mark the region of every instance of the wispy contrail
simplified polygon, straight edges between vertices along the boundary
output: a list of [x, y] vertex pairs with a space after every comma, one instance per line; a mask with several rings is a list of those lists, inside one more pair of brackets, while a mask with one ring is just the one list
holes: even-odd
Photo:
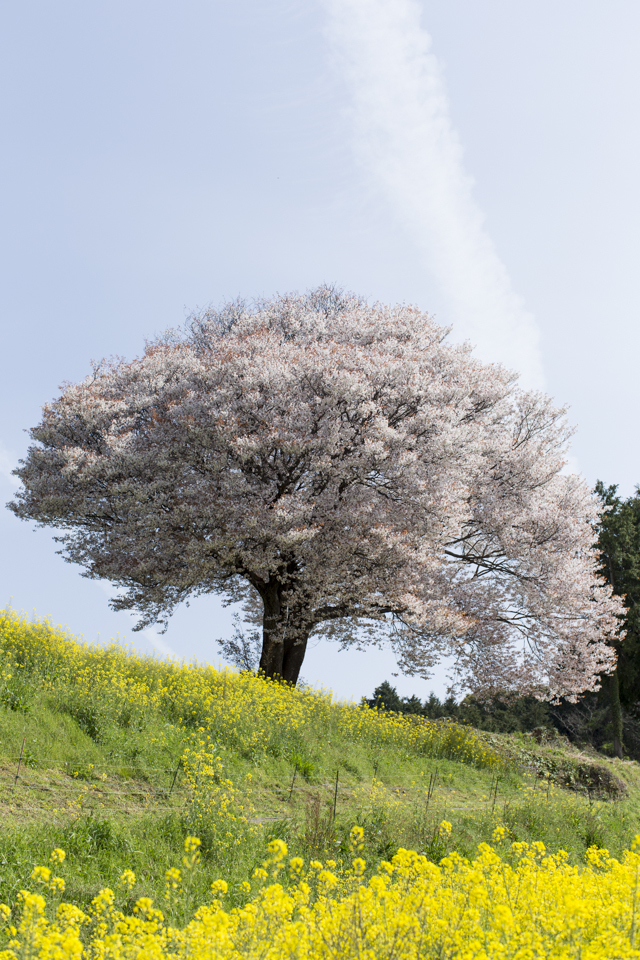
[[483, 216], [472, 196], [472, 181], [464, 169], [461, 144], [450, 119], [448, 102], [441, 67], [431, 51], [431, 37], [420, 25], [421, 6], [417, 0], [323, 0], [329, 15], [328, 36], [349, 85], [353, 103], [354, 139], [358, 156], [385, 191], [393, 207], [413, 231], [426, 256], [425, 265], [436, 277], [450, 306], [456, 336], [470, 339], [483, 359], [501, 362], [520, 373], [522, 385], [542, 389], [544, 382], [537, 324], [513, 289], [507, 272], [483, 226]]
[[[166, 658], [179, 659], [178, 656], [168, 643], [167, 643], [151, 628], [146, 628], [141, 631], [141, 634], [159, 655]], [[118, 587], [107, 581], [99, 580], [99, 584], [102, 589], [110, 599], [114, 596], [124, 593], [124, 588]], [[127, 612], [134, 622], [138, 616], [132, 611]]]
[[151, 629], [144, 629], [141, 632], [157, 653], [158, 653], [163, 657], [177, 660], [179, 659], [177, 655], [170, 645], [165, 642], [156, 632]]

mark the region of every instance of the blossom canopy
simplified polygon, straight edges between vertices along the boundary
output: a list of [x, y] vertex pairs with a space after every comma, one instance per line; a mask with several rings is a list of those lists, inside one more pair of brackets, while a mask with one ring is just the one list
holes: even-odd
[[593, 541], [598, 504], [580, 477], [561, 473], [570, 432], [564, 414], [544, 394], [520, 392], [511, 373], [473, 358], [470, 348], [446, 343], [447, 332], [416, 307], [373, 305], [324, 286], [307, 294], [280, 296], [256, 304], [234, 303], [192, 318], [183, 330], [151, 342], [140, 359], [99, 363], [84, 382], [66, 386], [31, 433], [35, 442], [16, 472], [23, 484], [11, 506], [16, 515], [58, 528], [65, 558], [83, 566], [86, 576], [109, 580], [124, 589], [112, 606], [139, 611], [142, 625], [167, 619], [175, 605], [197, 594], [216, 593], [229, 601], [259, 596], [263, 615], [261, 670], [296, 682], [311, 633], [325, 632], [346, 644], [390, 640], [405, 671], [425, 675], [439, 655], [454, 655], [460, 673], [476, 691], [516, 688], [570, 696], [596, 685], [598, 674], [614, 667], [608, 638], [618, 630], [620, 605], [598, 576]]

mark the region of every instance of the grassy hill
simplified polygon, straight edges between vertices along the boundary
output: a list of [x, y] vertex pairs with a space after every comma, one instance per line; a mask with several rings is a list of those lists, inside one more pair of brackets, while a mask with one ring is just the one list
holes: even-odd
[[[243, 674], [144, 658], [115, 646], [107, 648], [83, 644], [47, 622], [28, 622], [9, 610], [0, 616], [0, 900], [10, 905], [34, 884], [33, 866], [57, 865], [50, 852], [62, 849], [67, 856], [57, 869], [65, 885], [64, 900], [88, 912], [102, 889], [120, 890], [122, 912], [133, 911], [142, 895], [172, 907], [174, 923], [185, 923], [210, 896], [211, 883], [221, 877], [227, 885], [227, 909], [247, 903], [264, 863], [277, 863], [277, 840], [285, 843], [291, 858], [348, 866], [357, 851], [365, 880], [403, 847], [436, 864], [453, 851], [471, 860], [485, 842], [509, 863], [520, 843], [543, 842], [550, 851], [565, 850], [567, 864], [583, 864], [589, 847], [604, 847], [620, 858], [640, 831], [640, 769], [637, 764], [580, 752], [558, 737], [539, 743], [528, 735], [485, 734], [449, 721], [432, 722], [334, 702], [329, 692], [293, 689]], [[188, 872], [189, 882], [170, 880], [170, 869]]]

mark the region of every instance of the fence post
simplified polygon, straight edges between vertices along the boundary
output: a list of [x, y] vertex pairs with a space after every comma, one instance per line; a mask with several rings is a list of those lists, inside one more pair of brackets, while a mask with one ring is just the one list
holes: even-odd
[[21, 751], [18, 763], [17, 771], [14, 780], [14, 786], [16, 786], [19, 778], [19, 773], [24, 752], [24, 748], [26, 737], [25, 735], [22, 742]]
[[178, 774], [181, 764], [181, 762], [182, 758], [180, 758], [177, 765], [173, 778], [169, 793], [169, 797], [171, 796]]
[[437, 771], [430, 775], [429, 785], [428, 787], [426, 803], [425, 810], [425, 814], [428, 810], [429, 806], [437, 778]]
[[296, 778], [297, 770], [297, 766], [294, 766], [294, 770], [288, 801], [289, 803], [291, 800], [293, 791]]
[[500, 777], [496, 776], [495, 787], [493, 799], [492, 810], [492, 815], [494, 811], [497, 798], [498, 788], [499, 778]]

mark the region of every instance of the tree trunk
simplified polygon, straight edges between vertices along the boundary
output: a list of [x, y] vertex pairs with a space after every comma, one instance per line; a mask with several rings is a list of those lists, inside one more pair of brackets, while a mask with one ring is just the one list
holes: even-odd
[[623, 738], [622, 707], [620, 702], [618, 669], [617, 666], [610, 678], [610, 688], [611, 714], [613, 733], [614, 752], [619, 759], [623, 758], [622, 744]]
[[259, 672], [264, 676], [270, 678], [278, 677], [293, 685], [297, 683], [306, 651], [308, 636], [311, 629], [289, 621], [288, 612], [283, 613], [281, 598], [281, 585], [277, 582], [269, 583], [261, 594], [264, 606], [263, 619], [263, 644], [259, 668]]
[[276, 581], [268, 583], [264, 590], [260, 591], [263, 602], [263, 644], [259, 668], [261, 674], [267, 677], [283, 676], [284, 643], [281, 602], [281, 585]]
[[305, 656], [309, 630], [305, 634], [296, 636], [295, 639], [285, 640], [284, 648], [283, 667], [282, 675], [284, 680], [295, 686], [298, 680], [302, 664]]
[[[616, 667], [610, 678], [610, 684], [611, 718], [612, 719], [614, 752], [619, 759], [623, 759], [622, 746], [623, 734], [622, 711], [620, 697], [618, 667], [618, 663], [616, 663]], [[613, 574], [613, 569], [611, 555], [611, 551], [609, 548], [607, 556], [610, 584], [615, 591], [615, 584]], [[618, 658], [621, 652], [618, 650]]]

